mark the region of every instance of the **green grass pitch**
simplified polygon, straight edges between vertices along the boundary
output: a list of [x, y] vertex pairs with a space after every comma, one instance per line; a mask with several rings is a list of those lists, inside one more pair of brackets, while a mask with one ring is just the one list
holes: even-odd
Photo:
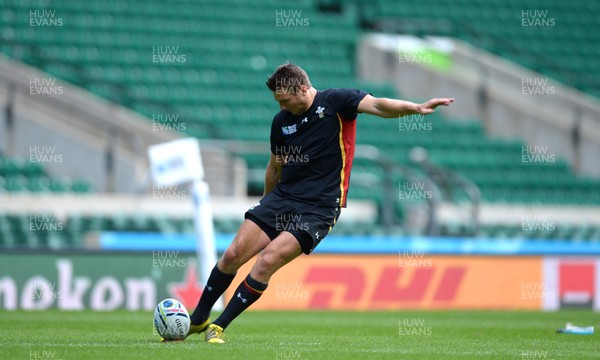
[[599, 335], [574, 335], [556, 334], [555, 330], [570, 321], [577, 325], [598, 325], [598, 315], [588, 311], [562, 311], [554, 313], [531, 312], [460, 311], [344, 312], [269, 312], [249, 311], [241, 315], [225, 332], [231, 341], [226, 344], [206, 344], [196, 335], [182, 342], [161, 343], [153, 328], [151, 312], [90, 312], [62, 312], [54, 310], [36, 312], [0, 311], [0, 359], [112, 359], [240, 359], [244, 360], [315, 359], [589, 359], [600, 357]]

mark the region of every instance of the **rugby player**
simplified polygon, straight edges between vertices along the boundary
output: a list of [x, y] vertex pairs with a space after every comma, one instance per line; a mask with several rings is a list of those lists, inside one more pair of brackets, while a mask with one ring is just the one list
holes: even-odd
[[[375, 97], [358, 89], [336, 89], [318, 90], [313, 87], [306, 72], [295, 64], [285, 64], [278, 67], [265, 83], [281, 107], [272, 122], [270, 137], [271, 152], [266, 171], [263, 198], [245, 213], [245, 219], [233, 240], [213, 269], [195, 310], [191, 316], [190, 334], [206, 331], [205, 338], [208, 343], [223, 343], [227, 341], [224, 331], [234, 319], [258, 299], [267, 288], [270, 278], [277, 270], [303, 253], [309, 255], [332, 229], [346, 203], [355, 145], [357, 113], [366, 113], [385, 118], [395, 118], [412, 114], [432, 114], [439, 105], [448, 105], [453, 102], [454, 98], [435, 98], [421, 104], [400, 100]], [[257, 259], [250, 272], [237, 288], [233, 296], [220, 316], [211, 322], [209, 316], [213, 305], [230, 285], [238, 269], [258, 254]]]

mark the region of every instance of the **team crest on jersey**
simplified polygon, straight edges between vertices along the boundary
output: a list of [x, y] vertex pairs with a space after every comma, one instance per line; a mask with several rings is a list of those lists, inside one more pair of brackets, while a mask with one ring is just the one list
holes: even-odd
[[319, 118], [323, 118], [324, 116], [323, 111], [324, 113], [325, 108], [321, 106], [318, 106], [316, 111], [314, 111], [318, 114]]
[[285, 135], [289, 135], [294, 133], [297, 131], [297, 127], [295, 123], [294, 125], [287, 126], [283, 126], [282, 129], [283, 134]]

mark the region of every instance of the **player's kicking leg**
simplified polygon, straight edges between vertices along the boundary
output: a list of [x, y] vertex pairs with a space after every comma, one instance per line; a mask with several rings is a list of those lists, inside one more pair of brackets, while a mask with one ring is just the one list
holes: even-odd
[[223, 255], [219, 260], [213, 269], [210, 275], [201, 297], [194, 311], [191, 316], [191, 321], [190, 330], [188, 336], [194, 333], [200, 333], [207, 329], [210, 322], [209, 318], [210, 312], [213, 306], [218, 299], [229, 286], [234, 278], [238, 269], [268, 245], [270, 241], [269, 237], [253, 222], [249, 220], [244, 220], [234, 239]]
[[266, 246], [258, 258], [249, 275], [243, 280], [234, 293], [232, 298], [222, 313], [213, 323], [209, 325], [206, 334], [206, 341], [212, 343], [224, 343], [226, 339], [223, 333], [224, 329], [240, 314], [258, 299], [266, 289], [270, 278], [276, 271], [302, 253], [301, 247], [295, 236], [288, 232], [282, 232]]

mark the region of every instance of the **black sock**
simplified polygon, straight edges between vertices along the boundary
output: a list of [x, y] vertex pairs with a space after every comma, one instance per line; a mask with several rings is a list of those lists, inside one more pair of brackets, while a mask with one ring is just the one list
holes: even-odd
[[236, 274], [226, 274], [220, 271], [216, 265], [211, 272], [211, 273], [196, 307], [190, 318], [192, 324], [201, 324], [209, 317], [211, 309], [218, 299], [230, 285]]
[[237, 316], [245, 310], [259, 298], [267, 287], [268, 284], [262, 283], [254, 279], [249, 274], [243, 282], [239, 285], [234, 294], [234, 295], [222, 313], [213, 323], [225, 329]]

